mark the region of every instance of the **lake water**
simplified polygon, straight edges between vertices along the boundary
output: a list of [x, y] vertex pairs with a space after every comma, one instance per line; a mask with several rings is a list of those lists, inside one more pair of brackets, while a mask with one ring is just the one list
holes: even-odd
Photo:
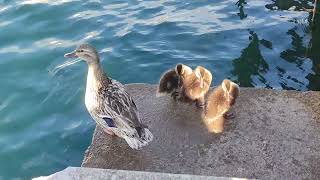
[[0, 118], [0, 179], [22, 179], [51, 174], [68, 166], [80, 166], [84, 152], [90, 143], [95, 125], [84, 107], [84, 93], [87, 67], [84, 61], [68, 67], [53, 75], [48, 72], [65, 61], [63, 54], [72, 50], [81, 43], [88, 42], [94, 45], [100, 53], [105, 71], [113, 78], [123, 83], [148, 83], [157, 84], [160, 74], [179, 62], [194, 66], [201, 64], [213, 72], [214, 80], [212, 84], [216, 85], [226, 78], [230, 78], [244, 87], [255, 87], [281, 89], [312, 90], [320, 90], [320, 34], [310, 30], [310, 13], [301, 10], [312, 6], [311, 0], [294, 1], [290, 0], [240, 0], [192, 1], [170, 1], [156, 0], [152, 1], [48, 0], [0, 0]]

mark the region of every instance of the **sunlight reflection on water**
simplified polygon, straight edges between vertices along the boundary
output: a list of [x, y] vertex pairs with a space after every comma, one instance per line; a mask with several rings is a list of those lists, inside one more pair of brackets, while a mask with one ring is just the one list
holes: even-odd
[[0, 38], [0, 81], [2, 85], [0, 89], [0, 117], [0, 147], [0, 162], [12, 162], [7, 164], [0, 164], [0, 179], [10, 179], [20, 177], [31, 177], [49, 174], [69, 166], [79, 166], [84, 152], [90, 142], [94, 124], [84, 106], [86, 64], [82, 62], [67, 67], [52, 76], [49, 71], [67, 60], [62, 55], [73, 50], [81, 43], [88, 42], [94, 45], [99, 52], [104, 69], [111, 77], [123, 83], [132, 83], [141, 82], [155, 84], [163, 72], [179, 62], [195, 67], [200, 64], [212, 71], [214, 77], [213, 85], [217, 85], [225, 78], [230, 78], [242, 86], [281, 89], [310, 90], [320, 90], [319, 34], [310, 30], [309, 24], [310, 14], [302, 9], [312, 5], [311, 1], [274, 1], [246, 0], [237, 2], [233, 0], [203, 1], [194, 1], [190, 2], [157, 0], [149, 1], [107, 1], [93, 0], [89, 1], [73, 0], [20, 0], [18, 1], [0, 1], [0, 25], [1, 29]]

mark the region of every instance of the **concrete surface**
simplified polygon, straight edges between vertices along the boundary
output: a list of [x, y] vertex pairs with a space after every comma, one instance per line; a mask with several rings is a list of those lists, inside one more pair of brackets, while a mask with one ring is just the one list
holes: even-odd
[[239, 98], [234, 108], [236, 118], [227, 122], [225, 132], [219, 135], [209, 134], [202, 123], [200, 113], [192, 106], [176, 103], [168, 97], [155, 98], [156, 86], [137, 84], [127, 85], [128, 90], [134, 98], [144, 122], [148, 125], [155, 137], [152, 143], [140, 151], [131, 150], [124, 140], [104, 134], [100, 129], [96, 128], [92, 142], [86, 153], [82, 166], [96, 168], [117, 169], [188, 174], [230, 177], [240, 177], [266, 179], [318, 179], [320, 175], [320, 96], [320, 92], [275, 91], [275, 90], [242, 88]]
[[245, 179], [233, 178], [216, 177], [204, 176], [186, 175], [162, 173], [146, 172], [136, 171], [116, 170], [106, 169], [84, 168], [73, 167], [69, 167], [64, 170], [56, 173], [52, 175], [45, 177], [34, 178], [33, 180], [102, 180], [106, 179], [117, 180], [243, 180]]

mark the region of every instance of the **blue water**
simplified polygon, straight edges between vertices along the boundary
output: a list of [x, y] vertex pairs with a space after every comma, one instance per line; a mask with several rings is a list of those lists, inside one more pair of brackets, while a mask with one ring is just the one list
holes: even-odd
[[107, 1], [93, 0], [89, 1], [73, 0], [22, 0], [16, 1], [0, 0], [0, 139], [0, 179], [22, 179], [51, 174], [68, 166], [80, 166], [84, 152], [90, 143], [95, 124], [91, 119], [84, 106], [84, 96], [86, 64], [82, 62], [68, 67], [53, 75], [48, 72], [65, 61], [63, 54], [72, 50], [80, 43], [88, 42], [94, 45], [100, 53], [105, 71], [112, 77], [123, 83], [132, 83], [139, 82], [156, 84], [162, 72], [179, 62], [194, 66], [201, 64], [213, 72], [215, 86], [225, 78], [229, 78], [246, 87], [255, 87], [281, 89], [312, 90], [320, 90], [320, 34], [310, 30], [310, 13], [301, 10], [312, 6], [311, 1], [275, 0], [255, 0], [241, 1], [219, 0], [213, 2], [201, 1], [163, 1], [159, 0], [149, 1]]

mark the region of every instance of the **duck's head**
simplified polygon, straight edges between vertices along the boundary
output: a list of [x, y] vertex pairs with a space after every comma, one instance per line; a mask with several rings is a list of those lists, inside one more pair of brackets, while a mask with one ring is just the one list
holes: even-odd
[[99, 62], [99, 56], [97, 52], [94, 47], [88, 44], [82, 44], [72, 52], [65, 54], [64, 57], [69, 58], [79, 58], [87, 62], [88, 64], [97, 63]]

